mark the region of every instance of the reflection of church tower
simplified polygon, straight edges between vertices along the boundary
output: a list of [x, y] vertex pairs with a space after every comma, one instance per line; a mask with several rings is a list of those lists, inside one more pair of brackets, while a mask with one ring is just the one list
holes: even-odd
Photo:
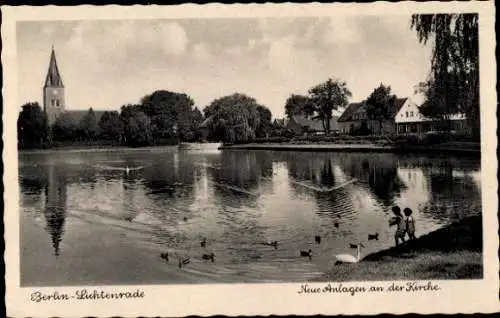
[[58, 116], [63, 112], [65, 108], [65, 104], [64, 87], [58, 68], [55, 55], [54, 48], [52, 48], [48, 71], [46, 77], [45, 83], [43, 89], [43, 102], [44, 110], [47, 115], [49, 125], [53, 124]]
[[62, 235], [64, 231], [64, 227], [66, 214], [66, 208], [67, 196], [66, 181], [63, 176], [58, 176], [54, 165], [49, 166], [46, 191], [46, 203], [44, 213], [46, 221], [46, 230], [51, 236], [52, 243], [54, 250], [54, 254], [58, 257], [60, 250], [59, 246], [62, 239]]

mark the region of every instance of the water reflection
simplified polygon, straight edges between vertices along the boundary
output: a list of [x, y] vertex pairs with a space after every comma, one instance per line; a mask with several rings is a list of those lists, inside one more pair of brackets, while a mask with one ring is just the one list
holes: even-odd
[[370, 189], [380, 203], [386, 207], [391, 206], [394, 202], [394, 198], [399, 195], [406, 186], [404, 182], [399, 178], [397, 167], [397, 157], [392, 154], [340, 154], [339, 158], [342, 169], [349, 175], [360, 180], [369, 186]]
[[52, 246], [54, 250], [54, 255], [59, 257], [60, 251], [60, 245], [64, 232], [64, 228], [66, 216], [67, 194], [67, 185], [65, 177], [57, 167], [50, 165], [47, 170], [47, 183], [45, 189], [45, 208], [43, 213], [46, 221], [46, 230], [49, 234], [51, 238]]
[[[204, 252], [199, 243], [202, 237], [208, 238], [206, 251], [214, 252], [217, 260], [211, 269], [195, 263], [190, 265], [193, 271], [213, 276], [236, 275], [241, 282], [255, 279], [300, 280], [325, 270], [330, 264], [332, 254], [348, 252], [349, 243], [367, 240], [367, 233], [380, 233], [380, 240], [367, 243], [366, 254], [393, 245], [393, 234], [387, 224], [391, 205], [412, 208], [418, 226], [416, 235], [421, 235], [460, 218], [481, 212], [481, 191], [478, 176], [480, 171], [479, 160], [472, 158], [405, 156], [390, 154], [282, 152], [261, 151], [193, 152], [164, 149], [111, 152], [25, 154], [20, 157], [20, 171], [21, 207], [26, 215], [43, 215], [53, 254], [63, 254], [63, 244], [80, 244], [78, 239], [68, 241], [68, 237], [80, 231], [92, 233], [104, 225], [106, 235], [90, 239], [106, 240], [117, 231], [127, 233], [129, 245], [108, 244], [115, 250], [128, 254], [132, 244], [154, 251], [172, 251], [173, 255], [188, 255], [196, 259]], [[300, 258], [298, 251], [313, 248], [315, 256], [311, 261]], [[279, 240], [279, 248], [275, 250], [260, 243]], [[72, 217], [84, 222], [81, 227], [69, 226]], [[67, 272], [77, 271], [77, 267], [61, 264]], [[314, 242], [314, 235], [322, 236], [321, 245]], [[123, 168], [127, 167], [142, 167], [127, 173]], [[68, 246], [76, 256], [79, 249]], [[113, 262], [105, 257], [100, 262]], [[27, 253], [24, 257], [34, 257]]]

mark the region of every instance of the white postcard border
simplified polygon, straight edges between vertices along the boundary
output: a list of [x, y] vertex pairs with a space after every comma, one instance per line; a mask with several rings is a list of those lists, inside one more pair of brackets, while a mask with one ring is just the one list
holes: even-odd
[[[3, 92], [4, 104], [3, 120], [4, 128], [4, 203], [6, 283], [6, 306], [8, 316], [76, 316], [131, 316], [240, 315], [296, 314], [301, 315], [325, 314], [434, 313], [464, 313], [495, 312], [499, 310], [498, 243], [497, 195], [496, 120], [497, 97], [495, 88], [496, 78], [494, 15], [495, 10], [493, 2], [445, 2], [419, 3], [410, 2], [394, 3], [376, 3], [362, 4], [339, 4], [331, 5], [311, 4], [277, 5], [273, 4], [231, 5], [212, 4], [208, 5], [184, 5], [168, 7], [152, 6], [132, 6], [128, 7], [112, 6], [97, 7], [89, 6], [67, 7], [3, 7], [2, 36], [3, 45], [2, 56], [4, 72]], [[15, 21], [28, 20], [150, 19], [162, 18], [171, 19], [233, 17], [275, 17], [341, 15], [360, 14], [407, 14], [418, 13], [479, 12], [480, 42], [482, 165], [482, 184], [484, 247], [484, 278], [480, 280], [448, 281], [432, 281], [442, 289], [437, 292], [413, 293], [363, 293], [352, 296], [348, 294], [297, 294], [301, 284], [232, 284], [129, 286], [64, 287], [50, 288], [20, 288], [19, 261], [19, 194], [16, 131], [17, 111], [8, 111], [17, 109], [17, 79], [15, 31]], [[142, 298], [121, 300], [54, 301], [37, 303], [30, 301], [30, 296], [34, 291], [70, 293], [84, 288], [112, 292], [141, 290], [146, 295]], [[344, 284], [351, 286], [388, 286], [391, 282], [353, 282]], [[325, 283], [310, 283], [311, 286], [324, 287]]]

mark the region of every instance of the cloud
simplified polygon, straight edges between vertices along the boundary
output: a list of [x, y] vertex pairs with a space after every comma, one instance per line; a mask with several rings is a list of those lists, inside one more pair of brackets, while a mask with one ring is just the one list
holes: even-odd
[[352, 44], [361, 42], [363, 40], [360, 26], [358, 21], [351, 17], [335, 16], [328, 19], [326, 30], [323, 33], [323, 40], [325, 44]]
[[169, 23], [165, 25], [162, 25], [159, 31], [160, 35], [160, 41], [163, 41], [163, 48], [166, 53], [174, 55], [178, 55], [183, 54], [186, 50], [187, 45], [189, 41], [186, 34], [185, 30], [177, 23]]
[[296, 58], [296, 54], [294, 49], [295, 41], [294, 37], [287, 37], [280, 40], [275, 41], [270, 44], [268, 55], [268, 65], [269, 69], [280, 72], [285, 73], [295, 64]]
[[356, 101], [363, 99], [382, 81], [392, 86], [395, 93], [402, 96], [413, 89], [413, 85], [424, 79], [428, 70], [430, 49], [419, 44], [413, 31], [408, 30], [408, 16], [358, 16], [352, 18], [331, 16], [325, 17], [249, 19], [137, 20], [108, 20], [33, 22], [20, 24], [18, 34], [19, 81], [27, 84], [19, 87], [20, 100], [41, 100], [41, 83], [46, 72], [51, 42], [55, 44], [58, 61], [67, 89], [67, 103], [74, 109], [84, 109], [93, 104], [100, 107], [116, 108], [125, 103], [135, 102], [145, 94], [162, 88], [189, 93], [198, 105], [208, 105], [214, 98], [237, 91], [251, 95], [272, 109], [273, 115], [280, 116], [283, 111], [283, 103], [291, 93], [306, 93], [309, 88], [331, 77], [338, 77], [347, 81]]
[[211, 56], [211, 54], [210, 52], [204, 44], [199, 43], [194, 45], [193, 44], [192, 53], [194, 58], [199, 61], [206, 61], [210, 60]]
[[148, 52], [160, 50], [164, 53], [170, 55], [180, 55], [185, 53], [189, 41], [183, 28], [176, 22], [136, 21], [103, 21], [99, 22], [85, 21], [80, 21], [73, 26], [67, 45], [71, 50], [98, 56], [111, 57], [115, 59], [126, 58], [129, 52], [135, 50], [140, 50], [143, 52]]

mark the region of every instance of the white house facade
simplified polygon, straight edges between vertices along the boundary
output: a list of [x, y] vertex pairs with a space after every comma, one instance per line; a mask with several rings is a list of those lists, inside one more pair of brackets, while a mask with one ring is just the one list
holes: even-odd
[[[414, 102], [408, 99], [404, 105], [400, 108], [395, 117], [396, 128], [397, 134], [414, 133], [419, 133], [439, 130], [439, 122], [430, 118], [424, 116], [420, 111], [420, 107]], [[457, 114], [450, 117], [451, 125], [451, 129], [457, 131], [462, 131], [467, 128], [466, 121], [466, 116], [463, 114]]]

